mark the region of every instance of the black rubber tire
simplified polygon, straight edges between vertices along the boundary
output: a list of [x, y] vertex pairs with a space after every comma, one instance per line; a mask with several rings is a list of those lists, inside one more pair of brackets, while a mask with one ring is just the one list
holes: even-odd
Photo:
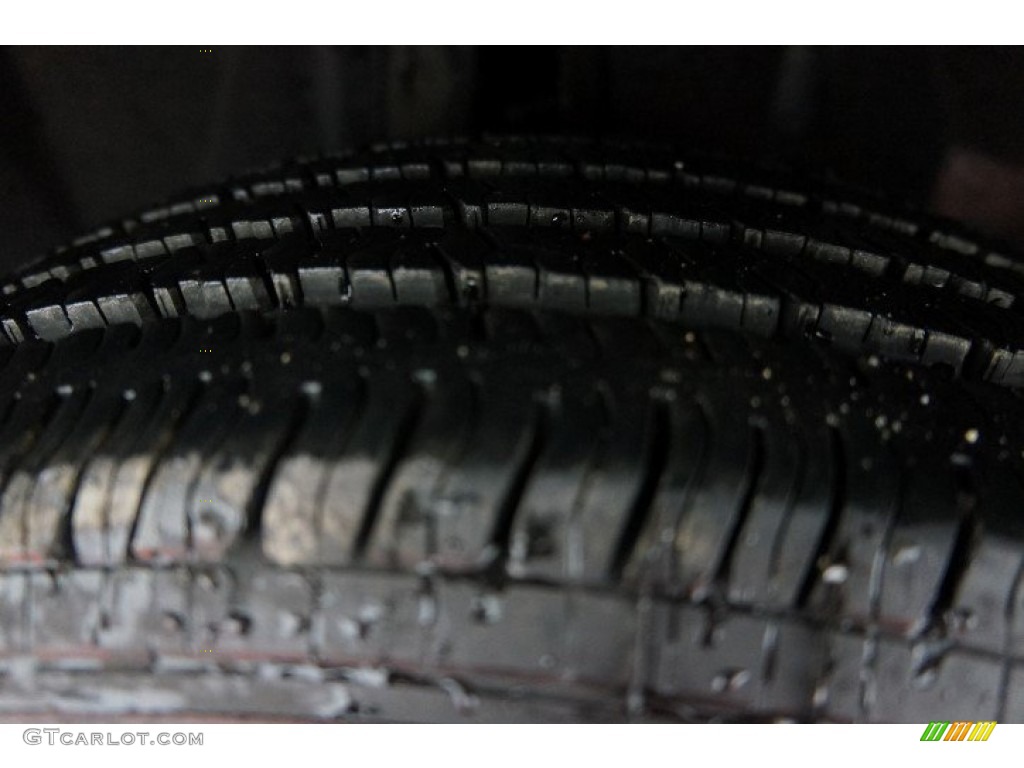
[[498, 721], [831, 720], [839, 721], [1024, 720], [1024, 618], [1021, 603], [1024, 338], [1022, 262], [929, 218], [781, 176], [676, 160], [656, 149], [538, 140], [490, 140], [384, 147], [359, 155], [310, 161], [229, 182], [103, 229], [2, 283], [0, 350], [0, 712], [12, 717], [116, 716]]

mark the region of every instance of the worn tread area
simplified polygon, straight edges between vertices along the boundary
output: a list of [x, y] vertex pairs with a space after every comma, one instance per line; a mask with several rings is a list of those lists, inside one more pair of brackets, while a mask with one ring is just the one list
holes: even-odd
[[811, 344], [800, 348], [736, 331], [683, 329], [671, 322], [522, 309], [327, 308], [180, 317], [109, 326], [50, 342], [25, 340], [0, 369], [0, 430], [15, 436], [0, 452], [0, 710], [39, 713], [70, 711], [86, 696], [98, 710], [117, 713], [222, 712], [321, 719], [444, 720], [759, 720], [916, 721], [954, 692], [979, 716], [1013, 721], [1024, 714], [1012, 688], [1024, 659], [1019, 617], [1022, 474], [1020, 400], [1015, 391]]

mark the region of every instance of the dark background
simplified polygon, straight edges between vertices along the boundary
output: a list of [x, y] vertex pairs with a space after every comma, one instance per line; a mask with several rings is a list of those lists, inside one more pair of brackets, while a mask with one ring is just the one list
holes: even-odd
[[0, 49], [0, 268], [5, 270], [108, 219], [166, 197], [175, 191], [287, 157], [399, 138], [491, 132], [567, 133], [663, 140], [687, 148], [784, 163], [891, 194], [966, 219], [979, 228], [1024, 243], [1024, 55], [1020, 49], [745, 47], [696, 48], [562, 47], [370, 47], [230, 48], [16, 48]]

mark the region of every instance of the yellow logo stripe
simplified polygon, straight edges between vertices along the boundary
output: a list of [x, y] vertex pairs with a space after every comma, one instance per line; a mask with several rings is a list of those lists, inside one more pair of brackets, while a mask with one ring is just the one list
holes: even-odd
[[968, 740], [981, 741], [987, 741], [997, 723], [994, 721], [981, 721], [976, 724]]

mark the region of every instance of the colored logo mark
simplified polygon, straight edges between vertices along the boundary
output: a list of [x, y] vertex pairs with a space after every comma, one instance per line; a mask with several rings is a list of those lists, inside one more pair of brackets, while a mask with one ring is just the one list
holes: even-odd
[[964, 721], [948, 722], [937, 722], [933, 721], [928, 724], [920, 740], [925, 741], [987, 741], [998, 722], [988, 721], [970, 722]]

